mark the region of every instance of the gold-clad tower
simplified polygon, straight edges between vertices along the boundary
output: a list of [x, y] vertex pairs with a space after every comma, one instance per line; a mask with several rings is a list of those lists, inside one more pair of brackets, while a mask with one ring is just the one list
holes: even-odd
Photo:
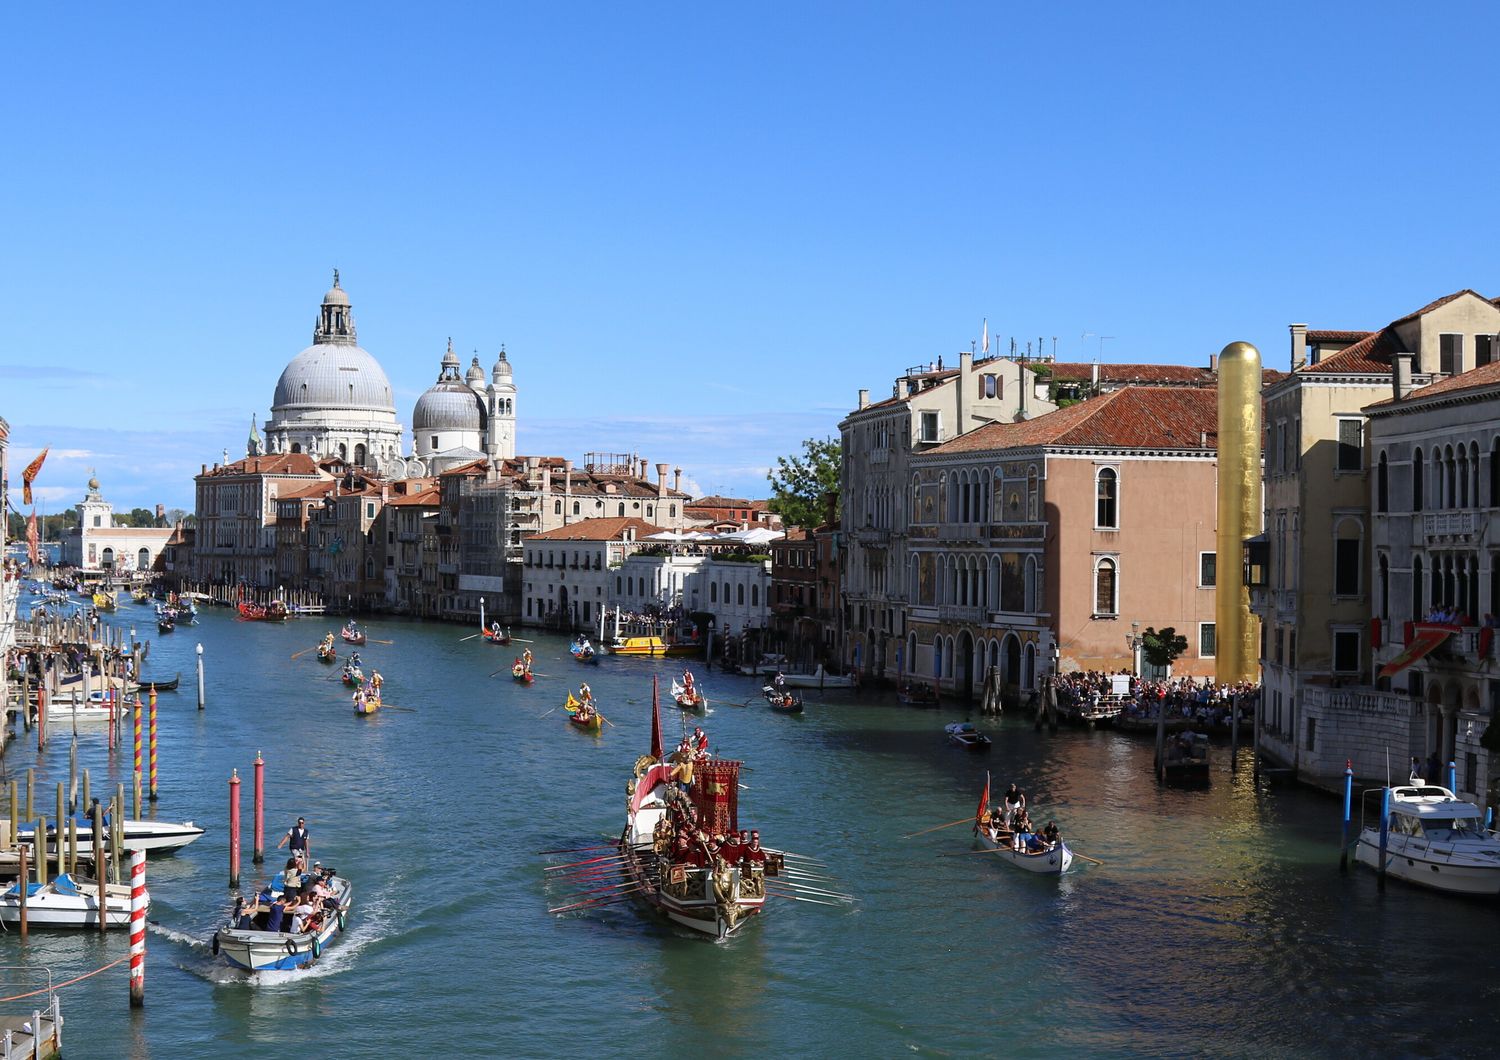
[[1249, 608], [1249, 594], [1243, 578], [1242, 549], [1244, 540], [1259, 532], [1261, 524], [1261, 396], [1262, 380], [1261, 357], [1256, 347], [1243, 341], [1225, 346], [1218, 359], [1217, 409], [1217, 508], [1216, 679], [1220, 684], [1259, 679], [1259, 625]]

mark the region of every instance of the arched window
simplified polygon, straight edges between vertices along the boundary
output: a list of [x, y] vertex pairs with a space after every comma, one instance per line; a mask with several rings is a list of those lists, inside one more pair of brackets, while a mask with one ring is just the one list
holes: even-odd
[[942, 637], [935, 637], [933, 644], [933, 664], [932, 671], [934, 678], [941, 678], [943, 662]]
[[1037, 587], [1037, 564], [1034, 556], [1028, 556], [1025, 565], [1025, 609], [1027, 613], [1036, 613], [1039, 609]]
[[1385, 553], [1381, 553], [1379, 560], [1378, 578], [1379, 582], [1378, 590], [1379, 594], [1379, 615], [1384, 620], [1389, 621], [1389, 600], [1390, 578], [1389, 559]]
[[745, 587], [743, 583], [737, 584], [736, 603], [739, 606], [744, 606], [745, 602]]
[[622, 577], [617, 575], [616, 582], [616, 592], [618, 596], [623, 594], [622, 584], [623, 580]]
[[354, 456], [354, 461], [357, 465], [364, 466], [366, 462], [366, 447], [363, 443], [355, 445]]
[[295, 454], [299, 454], [303, 451], [300, 443], [292, 443], [290, 451]]
[[572, 507], [572, 514], [576, 516], [580, 514], [580, 503], [574, 500]]
[[1106, 467], [1099, 470], [1096, 479], [1096, 527], [1103, 529], [1118, 529], [1117, 495], [1118, 491], [1118, 475], [1115, 469]]
[[1388, 491], [1389, 487], [1388, 480], [1388, 464], [1386, 452], [1382, 450], [1380, 454], [1377, 469], [1376, 498], [1376, 510], [1383, 513], [1389, 511]]
[[718, 598], [717, 583], [710, 582], [710, 603], [717, 603]]
[[338, 447], [338, 456], [341, 461], [347, 462], [347, 445], [341, 442]]
[[1113, 615], [1117, 613], [1117, 569], [1115, 561], [1109, 558], [1101, 558], [1095, 566], [1095, 613], [1101, 615]]
[[114, 562], [115, 557], [113, 548], [106, 546], [101, 555], [101, 564], [105, 567], [112, 567]]
[[750, 592], [750, 603], [752, 607], [758, 607], [759, 605], [758, 585], [752, 585]]
[[[1421, 449], [1417, 447], [1412, 454], [1412, 474], [1413, 478], [1412, 493], [1412, 507], [1414, 512], [1422, 512], [1424, 505], [1424, 472], [1423, 453]], [[1500, 440], [1495, 444], [1500, 445]]]
[[618, 504], [618, 517], [624, 517], [626, 513], [625, 503], [623, 501]]
[[146, 570], [150, 568], [151, 564], [151, 557], [148, 549], [143, 547], [138, 550], [136, 566], [138, 570]]
[[554, 514], [559, 515], [563, 514], [563, 501], [560, 499], [554, 502]]
[[626, 578], [627, 591], [627, 595], [631, 596], [635, 596], [635, 587], [634, 577]]

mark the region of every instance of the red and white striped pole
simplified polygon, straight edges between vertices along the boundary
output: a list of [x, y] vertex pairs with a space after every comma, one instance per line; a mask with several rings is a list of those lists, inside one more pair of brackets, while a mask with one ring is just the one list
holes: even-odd
[[130, 870], [131, 892], [130, 925], [129, 999], [130, 1007], [139, 1008], [144, 1006], [146, 945], [145, 934], [147, 899], [145, 881], [146, 859], [144, 850], [134, 849], [130, 851]]
[[155, 803], [158, 798], [157, 771], [157, 694], [153, 683], [150, 688], [149, 699], [149, 801]]
[[38, 688], [38, 708], [37, 717], [38, 739], [38, 751], [43, 750], [45, 746], [46, 716], [46, 700], [45, 681]]
[[260, 750], [254, 763], [253, 852], [253, 864], [260, 864], [264, 862], [263, 829], [264, 764]]
[[229, 782], [230, 805], [229, 810], [230, 818], [229, 849], [230, 871], [229, 887], [235, 888], [239, 887], [240, 869], [240, 788], [241, 782], [235, 769]]

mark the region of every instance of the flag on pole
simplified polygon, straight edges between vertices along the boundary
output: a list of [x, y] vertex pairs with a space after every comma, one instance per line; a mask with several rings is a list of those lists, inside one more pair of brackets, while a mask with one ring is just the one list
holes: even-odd
[[982, 354], [988, 354], [990, 346], [988, 329], [987, 324], [987, 318], [985, 318], [983, 325], [981, 347]]
[[48, 452], [49, 447], [43, 450], [23, 471], [23, 504], [29, 505], [33, 503], [32, 486], [42, 467]]
[[987, 814], [990, 796], [990, 775], [987, 770], [986, 779], [979, 805], [976, 811], [976, 827], [982, 825]]
[[27, 523], [26, 537], [28, 552], [28, 559], [33, 566], [40, 565], [39, 540], [36, 511], [34, 506]]
[[662, 761], [664, 757], [664, 749], [661, 728], [659, 706], [659, 677], [654, 675], [653, 680], [652, 709], [651, 744], [650, 754], [658, 761]]

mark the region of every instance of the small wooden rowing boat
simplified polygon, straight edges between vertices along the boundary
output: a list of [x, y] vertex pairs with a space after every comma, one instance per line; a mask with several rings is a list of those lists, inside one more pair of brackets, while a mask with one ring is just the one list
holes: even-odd
[[1047, 875], [1060, 875], [1068, 871], [1074, 860], [1073, 852], [1062, 839], [1049, 844], [1033, 833], [1023, 833], [1018, 844], [1015, 833], [985, 825], [976, 826], [976, 839], [983, 846], [994, 851], [997, 858], [1030, 872]]
[[363, 631], [353, 630], [346, 628], [341, 631], [341, 637], [346, 642], [358, 646], [364, 646], [367, 642], [367, 636]]
[[483, 639], [488, 643], [499, 646], [509, 645], [512, 641], [512, 637], [508, 631], [499, 631], [492, 629], [487, 629], [482, 631]]
[[903, 705], [922, 708], [934, 707], [938, 706], [938, 695], [934, 686], [922, 684], [907, 684], [900, 687], [897, 693], [898, 701]]
[[381, 697], [378, 690], [362, 688], [353, 695], [354, 711], [356, 715], [368, 716], [377, 712], [381, 705]]
[[175, 621], [173, 617], [169, 616], [161, 616], [157, 621], [159, 633], [163, 634], [172, 633], [175, 629]]
[[528, 684], [533, 682], [533, 676], [529, 668], [518, 659], [512, 667], [512, 673], [513, 679], [519, 682]]
[[317, 657], [320, 662], [333, 664], [336, 661], [338, 654], [336, 647], [331, 644], [321, 644], [317, 650]]
[[948, 724], [944, 726], [944, 731], [949, 742], [974, 752], [990, 750], [992, 740], [986, 735], [978, 731], [972, 723], [966, 722]]
[[169, 681], [152, 681], [143, 679], [136, 682], [136, 691], [147, 692], [154, 690], [160, 692], [177, 690], [180, 682], [180, 671]]
[[706, 710], [708, 704], [701, 692], [696, 686], [690, 691], [683, 685], [674, 680], [671, 686], [671, 693], [676, 704], [682, 710], [701, 712]]
[[361, 669], [347, 663], [342, 673], [342, 680], [345, 685], [352, 687], [358, 687], [363, 684], [364, 676]]

